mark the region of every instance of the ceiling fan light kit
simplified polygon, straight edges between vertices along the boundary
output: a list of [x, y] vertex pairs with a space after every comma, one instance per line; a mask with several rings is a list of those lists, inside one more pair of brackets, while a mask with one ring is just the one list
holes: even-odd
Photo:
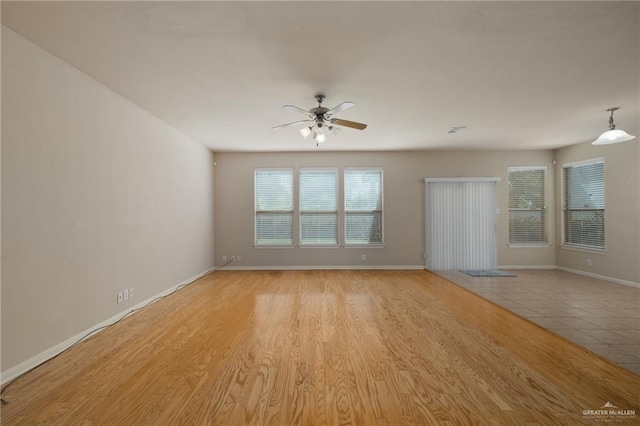
[[321, 106], [326, 96], [319, 94], [315, 96], [318, 106], [307, 111], [294, 105], [283, 105], [284, 108], [291, 109], [306, 115], [307, 119], [273, 127], [271, 129], [276, 129], [293, 126], [304, 125], [299, 131], [303, 138], [307, 139], [310, 134], [317, 145], [326, 142], [326, 134], [325, 130], [329, 130], [335, 137], [341, 129], [339, 126], [347, 127], [359, 130], [364, 130], [367, 126], [366, 124], [335, 118], [333, 118], [334, 115], [354, 106], [354, 102], [343, 102], [331, 109]]
[[629, 134], [625, 131], [620, 129], [616, 129], [616, 126], [614, 122], [613, 115], [614, 111], [618, 110], [620, 107], [613, 107], [606, 110], [610, 112], [609, 123], [609, 130], [601, 134], [596, 140], [591, 143], [594, 145], [602, 145], [618, 143], [627, 141], [631, 140], [635, 138], [635, 136]]
[[299, 129], [299, 131], [303, 138], [305, 139], [312, 133], [313, 129], [312, 127], [304, 127], [306, 128]]

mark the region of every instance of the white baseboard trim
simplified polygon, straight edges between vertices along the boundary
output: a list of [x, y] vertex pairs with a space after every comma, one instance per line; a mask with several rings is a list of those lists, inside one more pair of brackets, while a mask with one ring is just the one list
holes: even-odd
[[497, 269], [529, 269], [550, 270], [554, 270], [556, 269], [556, 265], [498, 265]]
[[0, 374], [0, 384], [3, 385], [16, 378], [33, 368], [63, 352], [83, 337], [94, 332], [98, 333], [100, 328], [113, 324], [133, 311], [142, 308], [155, 299], [169, 294], [180, 286], [187, 285], [206, 275], [215, 270], [215, 266], [175, 285], [170, 288], [147, 299], [121, 312], [106, 320], [101, 322], [66, 340], [8, 369]]
[[640, 283], [620, 279], [602, 275], [587, 272], [575, 269], [560, 266], [556, 266], [556, 269], [563, 271], [585, 276], [592, 278], [608, 281], [618, 284], [624, 285], [637, 288], [640, 288]]
[[313, 266], [228, 266], [221, 269], [222, 270], [254, 271], [261, 270], [420, 270], [425, 269], [425, 265], [347, 265], [321, 266], [315, 265]]

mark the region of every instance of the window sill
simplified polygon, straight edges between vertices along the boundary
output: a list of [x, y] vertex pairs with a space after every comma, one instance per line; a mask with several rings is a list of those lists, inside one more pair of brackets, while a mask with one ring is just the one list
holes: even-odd
[[595, 254], [602, 255], [606, 254], [607, 250], [605, 249], [594, 248], [583, 246], [578, 246], [562, 244], [559, 246], [561, 249], [582, 252], [583, 252]]
[[506, 245], [510, 248], [549, 248], [551, 244], [547, 243], [509, 243]]
[[253, 247], [257, 249], [294, 249], [298, 248], [305, 249], [334, 249], [338, 248], [355, 249], [381, 249], [385, 248], [385, 244], [297, 244], [299, 245], [291, 244], [284, 245], [272, 244], [254, 244]]

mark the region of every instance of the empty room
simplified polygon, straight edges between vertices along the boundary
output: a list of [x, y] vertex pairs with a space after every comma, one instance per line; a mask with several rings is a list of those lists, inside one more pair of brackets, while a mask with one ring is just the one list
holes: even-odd
[[0, 419], [2, 424], [191, 425], [302, 425], [639, 424], [640, 402], [640, 2], [237, 1], [1, 1], [1, 130]]

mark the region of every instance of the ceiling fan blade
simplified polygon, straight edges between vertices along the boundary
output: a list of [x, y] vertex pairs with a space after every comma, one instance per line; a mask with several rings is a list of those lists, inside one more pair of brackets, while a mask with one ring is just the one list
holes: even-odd
[[300, 120], [302, 121], [298, 121], [281, 125], [272, 127], [272, 130], [286, 127], [294, 126], [302, 124], [304, 124], [314, 121], [312, 120]]
[[330, 120], [332, 124], [348, 127], [360, 130], [363, 130], [367, 128], [367, 124], [360, 123], [336, 118], [337, 119], [332, 119]]
[[354, 106], [356, 104], [353, 102], [342, 102], [342, 103], [329, 110], [324, 114], [326, 115], [334, 115]]
[[308, 111], [298, 107], [291, 105], [283, 105], [283, 109], [284, 108], [292, 109], [308, 116], [312, 116], [314, 114], [312, 114]]

